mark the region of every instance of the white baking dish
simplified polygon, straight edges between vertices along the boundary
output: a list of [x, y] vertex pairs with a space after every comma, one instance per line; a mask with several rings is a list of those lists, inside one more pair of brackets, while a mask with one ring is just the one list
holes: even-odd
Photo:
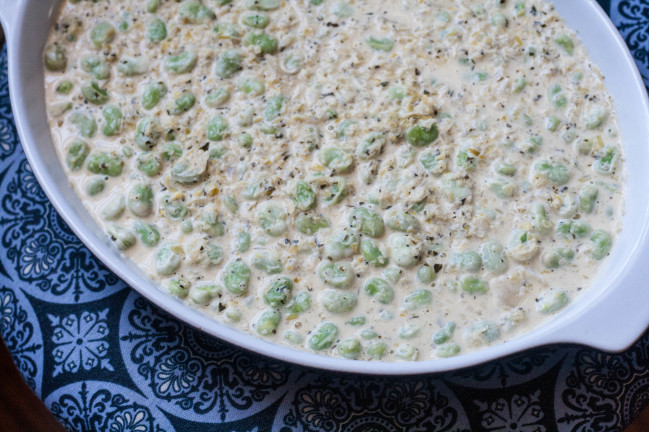
[[620, 351], [630, 346], [649, 325], [649, 107], [646, 91], [631, 55], [616, 29], [594, 0], [555, 0], [556, 8], [571, 28], [577, 30], [591, 57], [605, 75], [607, 87], [614, 99], [625, 148], [627, 177], [624, 226], [612, 253], [591, 287], [572, 304], [547, 323], [511, 341], [455, 358], [405, 363], [387, 363], [346, 360], [326, 357], [277, 345], [219, 323], [164, 293], [140, 270], [117, 250], [93, 220], [71, 188], [57, 157], [47, 124], [43, 81], [42, 50], [60, 0], [0, 0], [0, 19], [6, 34], [9, 57], [9, 83], [14, 116], [24, 150], [36, 176], [50, 200], [80, 239], [111, 269], [137, 291], [171, 314], [212, 335], [247, 349], [279, 359], [312, 367], [341, 371], [376, 374], [408, 374], [446, 371], [474, 365], [537, 346], [555, 343], [578, 343], [609, 351]]

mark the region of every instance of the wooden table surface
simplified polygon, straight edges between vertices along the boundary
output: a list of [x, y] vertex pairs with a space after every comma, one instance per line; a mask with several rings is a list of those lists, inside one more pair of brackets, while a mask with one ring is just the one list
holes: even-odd
[[[4, 343], [0, 343], [0, 429], [4, 432], [60, 432], [64, 431], [44, 405], [34, 394], [22, 379], [7, 350]], [[625, 432], [649, 432], [649, 407], [641, 415]]]

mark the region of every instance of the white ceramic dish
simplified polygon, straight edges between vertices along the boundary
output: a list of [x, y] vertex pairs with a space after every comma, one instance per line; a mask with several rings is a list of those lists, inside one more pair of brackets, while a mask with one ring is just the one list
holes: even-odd
[[649, 105], [645, 88], [632, 58], [624, 42], [611, 22], [594, 0], [554, 0], [557, 10], [571, 28], [577, 30], [591, 57], [605, 75], [607, 87], [614, 99], [625, 148], [627, 175], [624, 227], [609, 258], [591, 287], [576, 301], [547, 323], [511, 341], [454, 358], [406, 363], [389, 363], [346, 360], [321, 356], [274, 344], [217, 322], [159, 290], [149, 278], [115, 248], [93, 220], [71, 188], [57, 157], [47, 124], [43, 82], [42, 51], [51, 24], [61, 0], [0, 0], [0, 17], [7, 39], [9, 62], [9, 85], [14, 116], [24, 150], [36, 176], [50, 200], [72, 229], [96, 256], [131, 286], [151, 301], [175, 316], [212, 335], [247, 349], [289, 362], [323, 369], [370, 374], [409, 374], [447, 371], [478, 364], [530, 348], [553, 343], [578, 343], [608, 351], [620, 351], [630, 346], [643, 332], [649, 324], [649, 177]]

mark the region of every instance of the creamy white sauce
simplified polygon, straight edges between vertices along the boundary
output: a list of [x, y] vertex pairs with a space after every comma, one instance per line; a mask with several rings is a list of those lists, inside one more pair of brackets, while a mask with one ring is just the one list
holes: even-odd
[[[257, 335], [262, 314], [281, 318], [264, 338], [312, 351], [314, 331], [325, 323], [334, 323], [338, 331], [319, 353], [343, 357], [364, 359], [421, 360], [459, 354], [511, 339], [537, 326], [588, 287], [602, 261], [590, 240], [596, 230], [604, 230], [614, 238], [621, 226], [624, 200], [624, 170], [615, 114], [602, 77], [574, 33], [567, 29], [550, 4], [540, 1], [325, 1], [317, 6], [306, 0], [281, 1], [277, 10], [250, 11], [275, 2], [262, 0], [226, 4], [204, 1], [216, 18], [188, 24], [179, 13], [185, 3], [161, 1], [155, 12], [147, 12], [147, 2], [64, 2], [46, 51], [55, 43], [64, 49], [68, 62], [62, 70], [46, 70], [45, 82], [53, 139], [64, 165], [72, 143], [80, 138], [74, 114], [82, 111], [94, 117], [98, 127], [92, 137], [81, 137], [92, 153], [113, 152], [125, 161], [122, 175], [105, 177], [105, 190], [89, 197], [87, 184], [98, 179], [85, 165], [68, 171], [71, 184], [101, 226], [110, 231], [114, 224], [132, 233], [137, 222], [153, 224], [161, 236], [158, 245], [148, 246], [140, 239], [123, 251], [166, 290], [181, 279], [184, 285], [171, 291], [216, 319]], [[137, 123], [152, 116], [161, 124], [162, 136], [150, 149], [162, 165], [160, 173], [149, 177], [138, 168]], [[143, 216], [129, 208], [111, 221], [101, 215], [116, 198], [127, 195], [136, 184], [149, 184], [154, 195], [152, 212]], [[257, 46], [246, 44], [253, 29], [241, 22], [252, 13], [267, 15], [270, 23], [263, 31], [277, 39], [277, 52], [262, 54]], [[322, 262], [341, 262], [353, 269], [352, 283], [346, 288], [329, 287], [317, 273]], [[251, 270], [246, 293], [225, 289], [226, 266], [238, 259]], [[170, 274], [156, 273], [156, 252], [173, 242], [181, 264]], [[189, 73], [173, 74], [164, 67], [165, 58], [184, 52], [195, 53], [198, 63]], [[294, 281], [287, 304], [269, 304], [264, 294], [279, 276]], [[360, 206], [374, 212], [386, 225], [372, 236], [349, 215]], [[105, 136], [102, 110], [108, 105], [118, 106], [123, 116], [121, 129], [113, 136]], [[314, 209], [299, 210], [293, 197], [299, 181], [306, 181], [318, 197]], [[372, 266], [361, 252], [361, 243], [371, 236], [389, 262], [383, 267]], [[146, 110], [141, 99], [146, 85], [162, 81], [169, 90], [156, 106]], [[240, 54], [242, 68], [226, 78], [217, 77], [218, 63], [232, 49]], [[410, 144], [407, 131], [416, 126], [426, 129], [436, 124], [438, 137], [422, 147]], [[195, 183], [181, 184], [171, 170], [184, 162], [204, 172]], [[95, 46], [90, 37], [99, 22], [108, 22], [116, 29], [113, 41]], [[303, 216], [320, 215], [329, 224], [315, 233], [300, 233], [296, 227]], [[324, 308], [328, 295], [358, 299], [349, 312], [336, 313]], [[93, 104], [79, 90], [91, 80], [108, 93], [108, 102]], [[418, 226], [404, 233], [388, 225], [394, 212], [407, 212]], [[270, 275], [253, 264], [262, 253], [280, 258], [282, 269]], [[367, 295], [366, 282], [378, 277], [393, 290], [393, 298]], [[343, 231], [360, 239], [347, 252], [330, 249], [333, 237]], [[206, 125], [218, 114], [228, 123], [222, 140], [210, 140]], [[503, 245], [503, 264], [487, 262], [483, 252], [490, 241]], [[81, 65], [87, 56], [97, 56], [111, 72], [108, 79], [96, 79], [101, 72]], [[167, 37], [155, 44], [146, 35], [154, 19], [165, 22]], [[187, 112], [173, 115], [174, 101], [190, 91], [197, 100]], [[186, 205], [185, 217], [169, 218], [164, 196]], [[135, 58], [143, 73], [132, 77], [120, 74], [120, 61]], [[587, 184], [598, 191], [593, 211], [577, 197]], [[346, 183], [345, 196], [337, 203], [326, 202], [333, 182]], [[264, 83], [264, 94], [246, 93], [240, 84], [250, 77]], [[277, 118], [265, 113], [270, 100], [279, 95], [285, 97]], [[179, 143], [183, 154], [167, 160], [161, 155], [169, 142]], [[210, 263], [205, 251], [210, 244], [222, 248], [222, 262]], [[374, 132], [384, 144], [366, 152], [358, 148]], [[310, 310], [295, 313], [295, 298], [309, 294]], [[221, 89], [229, 90], [230, 98], [217, 106], [208, 98]], [[236, 250], [237, 237], [245, 231], [251, 239], [248, 251]], [[394, 250], [389, 246], [406, 238], [413, 253]], [[336, 152], [337, 169], [325, 166], [328, 151]], [[454, 253], [469, 253], [465, 266], [455, 264]], [[431, 300], [410, 308], [412, 293]], [[56, 92], [65, 79], [74, 85], [69, 93]], [[452, 323], [456, 329], [445, 338], [438, 332]], [[279, 211], [279, 217], [265, 221], [263, 211]], [[245, 132], [253, 139], [250, 148], [239, 140]], [[533, 216], [533, 207], [546, 213], [547, 220]], [[260, 192], [252, 199], [250, 186], [257, 184]], [[512, 244], [513, 237], [528, 239], [525, 244]], [[556, 230], [565, 219], [566, 236]], [[548, 254], [559, 247], [562, 252], [553, 259]], [[432, 272], [434, 281], [416, 276]], [[236, 212], [224, 199], [236, 200]]]

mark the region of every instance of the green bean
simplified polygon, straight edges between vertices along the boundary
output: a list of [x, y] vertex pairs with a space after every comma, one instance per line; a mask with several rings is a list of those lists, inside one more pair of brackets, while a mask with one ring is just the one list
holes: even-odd
[[368, 46], [372, 49], [376, 51], [389, 52], [394, 48], [395, 42], [388, 38], [376, 38], [370, 35], [365, 41]]
[[243, 315], [240, 309], [232, 306], [228, 306], [225, 311], [225, 316], [228, 321], [233, 322], [239, 322], [241, 319]]
[[492, 26], [495, 27], [499, 28], [503, 28], [508, 26], [508, 20], [504, 15], [500, 13], [497, 13], [492, 15], [490, 21]]
[[353, 156], [338, 147], [331, 146], [323, 149], [318, 153], [318, 161], [324, 166], [339, 173], [346, 173], [352, 166], [354, 161]]
[[459, 150], [456, 161], [457, 166], [467, 171], [472, 171], [476, 168], [478, 161], [476, 151], [473, 149], [468, 148], [464, 148]]
[[166, 71], [175, 74], [182, 74], [191, 72], [195, 68], [198, 59], [197, 55], [193, 52], [185, 51], [180, 54], [167, 57], [164, 61], [164, 67]]
[[516, 166], [503, 161], [496, 161], [492, 166], [492, 168], [495, 173], [511, 177], [515, 175], [517, 171]]
[[224, 251], [222, 247], [216, 244], [208, 244], [205, 249], [205, 253], [208, 259], [208, 264], [211, 266], [216, 266], [220, 264], [223, 260], [224, 256]]
[[190, 91], [185, 91], [173, 101], [169, 105], [167, 109], [167, 113], [171, 115], [180, 115], [190, 110], [194, 106], [196, 99], [195, 95]]
[[472, 345], [486, 344], [494, 341], [499, 338], [501, 334], [500, 330], [496, 324], [492, 322], [484, 320], [479, 320], [472, 325], [465, 327], [464, 339]]
[[143, 150], [150, 150], [158, 144], [164, 132], [158, 120], [153, 117], [143, 117], [137, 124], [136, 128], [135, 141], [139, 148]]
[[142, 105], [145, 109], [149, 110], [156, 106], [162, 98], [166, 95], [167, 91], [166, 85], [162, 82], [154, 82], [146, 85], [142, 94]]
[[251, 273], [250, 269], [242, 260], [237, 260], [229, 262], [223, 272], [223, 281], [227, 290], [232, 293], [238, 295], [245, 294], [248, 290]]
[[84, 112], [79, 111], [75, 111], [70, 114], [69, 118], [71, 123], [76, 126], [79, 131], [79, 135], [85, 138], [92, 138], [97, 131], [97, 123], [93, 117], [89, 114]]
[[56, 88], [56, 92], [60, 94], [65, 94], [65, 95], [69, 94], [73, 87], [73, 83], [69, 80], [63, 80], [58, 84]]
[[598, 155], [599, 157], [593, 164], [593, 168], [597, 173], [605, 175], [612, 175], [615, 170], [617, 164], [618, 156], [618, 152], [616, 148], [612, 146], [607, 146], [604, 150], [604, 154]]
[[498, 274], [503, 273], [507, 268], [507, 262], [503, 246], [499, 243], [495, 241], [488, 241], [490, 242], [483, 243], [480, 248], [480, 252], [482, 260], [482, 264], [484, 265], [485, 269], [493, 273]]
[[335, 232], [329, 239], [327, 243], [325, 244], [324, 253], [327, 258], [333, 260], [351, 256], [358, 253], [360, 239], [356, 233], [345, 230], [341, 230]]
[[591, 247], [590, 255], [597, 260], [600, 260], [607, 256], [611, 248], [612, 244], [612, 239], [611, 235], [607, 232], [601, 229], [597, 229], [592, 232], [590, 239], [592, 244]]
[[350, 287], [354, 281], [354, 270], [348, 262], [338, 262], [334, 263], [326, 261], [322, 261], [318, 266], [316, 272], [321, 280], [325, 283], [336, 288], [344, 289]]
[[405, 344], [400, 346], [396, 349], [395, 354], [396, 356], [404, 360], [411, 361], [415, 361], [417, 358], [419, 353], [417, 349], [413, 345]]
[[543, 138], [541, 136], [535, 135], [529, 138], [527, 142], [523, 144], [523, 150], [524, 150], [528, 153], [532, 154], [538, 152], [538, 151], [541, 146], [543, 142]]
[[223, 223], [219, 221], [218, 212], [214, 206], [215, 205], [208, 205], [203, 209], [200, 220], [200, 225], [201, 231], [208, 235], [212, 237], [217, 236], [223, 236], [225, 233], [225, 227]]
[[566, 292], [562, 290], [558, 289], [548, 289], [540, 295], [537, 301], [536, 306], [536, 310], [541, 313], [548, 314], [553, 313], [561, 309], [569, 303], [569, 299]]
[[590, 234], [592, 230], [590, 225], [586, 220], [581, 220], [572, 222], [570, 229], [570, 233], [577, 238], [582, 238], [586, 237]]
[[289, 303], [287, 306], [287, 310], [292, 314], [299, 314], [307, 311], [311, 309], [311, 293], [302, 291], [298, 293]]
[[565, 218], [570, 218], [574, 216], [577, 212], [578, 208], [578, 200], [571, 194], [569, 193], [564, 195], [560, 200], [561, 204], [558, 211], [559, 215]]
[[324, 196], [324, 201], [327, 206], [336, 204], [343, 200], [348, 192], [348, 188], [346, 180], [342, 177], [334, 177], [329, 179], [330, 182], [328, 186], [321, 190]]
[[414, 324], [406, 324], [404, 325], [398, 329], [397, 334], [401, 339], [411, 339], [419, 335], [420, 331], [420, 327], [418, 325]]
[[421, 153], [419, 159], [420, 164], [429, 172], [434, 175], [439, 175], [443, 173], [446, 169], [446, 164], [444, 160], [437, 159], [440, 154], [439, 149], [433, 152], [429, 152]]
[[240, 231], [234, 239], [234, 249], [240, 253], [244, 253], [248, 251], [250, 247], [250, 235], [244, 231]]
[[515, 93], [519, 93], [525, 88], [527, 84], [527, 80], [523, 77], [518, 77], [513, 81], [512, 86], [512, 91]]
[[103, 219], [108, 220], [115, 220], [121, 217], [126, 207], [125, 200], [124, 196], [120, 194], [112, 198], [102, 207], [101, 214]]
[[258, 269], [263, 271], [268, 274], [275, 274], [283, 272], [283, 264], [281, 258], [277, 254], [266, 251], [255, 253], [252, 262], [253, 266]]
[[172, 220], [182, 220], [187, 215], [188, 211], [186, 206], [182, 203], [180, 199], [173, 198], [167, 194], [162, 197], [163, 208], [165, 216]]
[[302, 68], [304, 64], [304, 57], [298, 54], [289, 53], [282, 59], [281, 63], [281, 67], [284, 72], [288, 74], [295, 74], [299, 72]]
[[44, 51], [43, 57], [43, 61], [46, 68], [51, 71], [56, 72], [65, 70], [67, 66], [67, 58], [65, 50], [62, 46], [57, 43], [54, 43], [47, 46]]
[[381, 359], [385, 354], [387, 350], [387, 345], [383, 342], [377, 341], [370, 344], [366, 350], [367, 355], [372, 358], [377, 359]]
[[120, 59], [118, 64], [117, 69], [120, 74], [128, 77], [137, 76], [141, 75], [147, 72], [149, 67], [148, 62], [142, 58], [124, 57]]
[[598, 189], [595, 185], [591, 184], [586, 184], [581, 190], [579, 194], [579, 206], [581, 210], [585, 213], [592, 213], [595, 209], [597, 201], [598, 193]]
[[366, 294], [382, 304], [387, 304], [391, 303], [394, 298], [394, 291], [388, 282], [382, 279], [378, 278], [370, 278], [363, 284], [363, 289]]
[[418, 125], [411, 127], [406, 133], [406, 138], [408, 142], [412, 145], [416, 147], [422, 147], [427, 146], [436, 140], [438, 136], [438, 130], [437, 125], [433, 123], [428, 129], [422, 126]]
[[[111, 74], [110, 67], [99, 56], [95, 55], [90, 55], [84, 57], [81, 61], [81, 68], [83, 71], [88, 73], [98, 80], [104, 80], [109, 78]], [[71, 89], [71, 83], [70, 86]]]
[[153, 192], [152, 187], [144, 183], [139, 183], [132, 187], [128, 193], [127, 202], [127, 206], [133, 214], [139, 217], [147, 217], [153, 212]]
[[50, 114], [54, 117], [59, 117], [61, 116], [71, 109], [72, 109], [73, 105], [71, 102], [64, 102], [60, 103], [57, 103], [52, 105], [49, 110]]
[[95, 47], [95, 48], [99, 49], [113, 42], [116, 36], [116, 31], [114, 27], [109, 22], [102, 21], [95, 25], [92, 29], [90, 33], [90, 38]]
[[424, 284], [430, 284], [436, 279], [437, 275], [433, 268], [428, 265], [429, 264], [424, 264], [418, 268], [417, 273], [417, 277], [420, 282]]
[[105, 181], [103, 176], [99, 176], [97, 177], [92, 177], [86, 185], [86, 192], [88, 195], [93, 196], [100, 194], [104, 190], [105, 186]]
[[389, 281], [393, 283], [397, 283], [400, 279], [403, 274], [403, 270], [397, 267], [389, 267], [383, 271], [383, 276]]
[[342, 357], [348, 359], [355, 359], [359, 357], [361, 353], [362, 349], [361, 343], [358, 339], [354, 338], [347, 338], [340, 341], [337, 345], [336, 349], [338, 354]]
[[454, 253], [451, 257], [450, 263], [451, 267], [455, 268], [460, 271], [467, 272], [475, 272], [479, 271], [482, 265], [482, 260], [480, 256], [477, 252], [473, 251], [467, 252], [458, 252]]
[[554, 42], [559, 46], [568, 54], [572, 56], [574, 51], [574, 44], [571, 38], [566, 34], [560, 34], [554, 38]]
[[546, 130], [553, 132], [556, 131], [560, 124], [560, 120], [555, 116], [551, 115], [546, 118], [546, 122], [545, 124]]
[[363, 329], [360, 333], [361, 338], [367, 340], [375, 339], [379, 336], [377, 332], [373, 330], [369, 329]]
[[391, 252], [390, 255], [396, 264], [406, 267], [414, 265], [418, 262], [421, 256], [420, 246], [411, 235], [397, 233], [390, 236], [388, 240], [389, 247]]
[[472, 295], [479, 294], [483, 294], [487, 292], [488, 288], [488, 284], [483, 280], [475, 276], [471, 275], [462, 275], [459, 282], [460, 288], [465, 292]]
[[544, 206], [540, 203], [533, 203], [531, 207], [530, 212], [532, 216], [532, 224], [534, 228], [537, 232], [541, 234], [545, 234], [549, 233], [552, 228], [552, 224], [549, 220]]
[[223, 140], [226, 135], [228, 131], [228, 124], [226, 119], [222, 115], [218, 115], [210, 118], [206, 127], [206, 136], [208, 140], [213, 141], [219, 141]]
[[86, 168], [91, 172], [95, 174], [100, 174], [115, 177], [121, 175], [124, 165], [124, 161], [119, 156], [114, 153], [99, 152], [89, 154], [86, 160]]
[[365, 317], [363, 316], [356, 316], [347, 321], [346, 320], [346, 324], [353, 326], [359, 327], [365, 325], [366, 321], [367, 321]]
[[451, 339], [456, 328], [456, 323], [451, 321], [447, 323], [441, 328], [434, 333], [432, 338], [434, 343], [438, 346], [447, 342]]
[[458, 354], [461, 350], [460, 346], [457, 343], [451, 342], [445, 344], [439, 345], [435, 350], [435, 356], [442, 358], [446, 358], [454, 356]]
[[122, 115], [121, 111], [118, 106], [114, 105], [108, 105], [104, 107], [102, 112], [105, 120], [103, 126], [102, 131], [105, 135], [109, 137], [113, 136], [117, 134], [121, 131], [122, 125]]
[[213, 11], [198, 1], [192, 0], [186, 0], [182, 2], [178, 11], [181, 18], [184, 22], [192, 24], [203, 24], [213, 20], [217, 17], [216, 16]]
[[264, 202], [258, 206], [256, 216], [257, 221], [260, 227], [268, 234], [272, 236], [278, 236], [283, 234], [287, 230], [286, 215], [284, 209], [274, 202]]
[[153, 13], [157, 12], [159, 6], [160, 0], [150, 0], [147, 2], [147, 6], [146, 8], [148, 13]]
[[98, 105], [103, 105], [109, 100], [109, 96], [106, 90], [100, 87], [96, 81], [90, 81], [83, 84], [81, 88], [81, 93], [85, 100], [93, 104]]
[[239, 72], [242, 68], [242, 57], [240, 53], [234, 50], [230, 50], [222, 53], [219, 57], [216, 62], [215, 68], [215, 72], [217, 76], [223, 79], [231, 78]]
[[267, 27], [270, 21], [268, 15], [264, 14], [249, 14], [243, 16], [242, 21], [247, 26], [258, 29], [263, 29]]
[[588, 129], [595, 129], [600, 127], [604, 123], [607, 118], [608, 113], [605, 108], [601, 106], [597, 106], [589, 112], [586, 116], [584, 120], [584, 126]]
[[110, 224], [107, 229], [107, 231], [111, 239], [119, 250], [124, 250], [128, 249], [134, 245], [136, 241], [135, 236], [129, 231], [115, 224]]
[[172, 161], [182, 156], [183, 152], [182, 146], [176, 141], [169, 142], [165, 142], [162, 147], [161, 154], [166, 161]]
[[574, 259], [575, 254], [571, 249], [565, 248], [555, 248], [544, 251], [541, 256], [541, 261], [546, 268], [551, 269], [555, 269], [560, 267], [568, 263]]
[[534, 171], [540, 175], [546, 178], [551, 182], [557, 185], [561, 185], [565, 184], [569, 181], [570, 177], [570, 172], [567, 167], [560, 163], [553, 163], [547, 160], [542, 160], [534, 164]]
[[525, 230], [515, 230], [512, 235], [508, 248], [508, 252], [511, 257], [517, 261], [522, 262], [527, 262], [536, 256], [539, 250], [538, 243], [538, 238], [533, 234]]
[[255, 96], [259, 96], [265, 93], [265, 84], [261, 81], [255, 78], [249, 77], [245, 77], [238, 80], [237, 85], [237, 89], [247, 94]]
[[315, 351], [321, 351], [331, 347], [336, 340], [338, 333], [338, 327], [334, 324], [329, 322], [325, 322], [320, 325], [314, 330], [309, 338], [307, 343], [310, 348]]
[[258, 318], [255, 326], [257, 333], [263, 336], [267, 336], [276, 333], [278, 327], [281, 319], [281, 316], [279, 312], [275, 310], [265, 310], [260, 314]]
[[246, 0], [245, 5], [250, 10], [265, 11], [269, 11], [274, 10], [279, 8], [280, 4], [279, 0]]
[[260, 54], [275, 54], [278, 50], [278, 42], [275, 37], [264, 32], [255, 31], [251, 31], [244, 36], [243, 41], [244, 46], [253, 46], [259, 49]]
[[560, 85], [555, 84], [550, 87], [549, 92], [549, 98], [552, 103], [556, 108], [560, 109], [566, 106], [568, 101], [566, 96], [562, 93], [562, 89]]
[[380, 215], [373, 211], [365, 207], [356, 207], [349, 213], [348, 223], [351, 228], [365, 235], [372, 237], [381, 237], [384, 232], [384, 224]]
[[338, 2], [333, 4], [331, 8], [331, 12], [338, 17], [343, 19], [345, 18], [349, 18], [353, 15], [354, 11], [352, 7], [346, 2]]
[[68, 168], [72, 171], [78, 171], [83, 165], [89, 153], [89, 146], [84, 142], [80, 140], [74, 140], [71, 144], [68, 150], [66, 157], [66, 163]]
[[293, 196], [293, 200], [296, 206], [299, 210], [306, 211], [311, 209], [315, 207], [316, 203], [316, 194], [306, 181], [299, 181], [296, 186], [295, 192]]
[[366, 237], [362, 239], [360, 247], [361, 253], [366, 261], [371, 265], [375, 267], [383, 267], [387, 264], [389, 260], [384, 255], [377, 245], [375, 241], [370, 238]]
[[381, 133], [376, 132], [368, 135], [359, 143], [356, 153], [359, 158], [363, 160], [368, 160], [373, 158], [377, 156], [382, 153], [386, 140], [385, 136]]
[[181, 227], [181, 232], [187, 234], [193, 232], [193, 225], [191, 220], [183, 220], [180, 225]]
[[297, 217], [295, 225], [298, 231], [304, 234], [310, 235], [314, 234], [321, 229], [329, 227], [329, 222], [323, 216], [319, 214], [315, 215], [309, 215], [301, 214]]
[[220, 22], [215, 25], [214, 30], [219, 38], [226, 39], [236, 39], [238, 40], [241, 36], [241, 31], [238, 25], [234, 23], [224, 22]]
[[178, 160], [172, 165], [171, 176], [174, 181], [181, 184], [188, 185], [194, 184], [199, 181], [199, 180], [207, 168], [207, 164], [196, 163], [189, 156], [186, 160], [182, 158]]
[[279, 115], [282, 110], [286, 98], [282, 95], [278, 95], [271, 97], [268, 101], [264, 111], [264, 117], [266, 121], [272, 121], [276, 119]]
[[136, 221], [133, 225], [133, 229], [136, 234], [140, 236], [141, 242], [147, 246], [152, 247], [157, 245], [160, 239], [160, 234], [158, 230], [153, 225], [140, 221]]
[[288, 342], [293, 345], [297, 345], [302, 343], [303, 339], [302, 335], [295, 331], [291, 330], [288, 330], [283, 333], [283, 338]]
[[577, 140], [576, 140], [574, 144], [574, 147], [577, 152], [582, 155], [587, 155], [591, 154], [593, 147], [593, 140], [588, 138], [581, 138]]
[[456, 173], [448, 173], [443, 175], [441, 184], [442, 190], [450, 201], [461, 205], [463, 204], [472, 197], [472, 191], [463, 179]]
[[184, 258], [184, 252], [180, 244], [168, 242], [161, 245], [157, 248], [155, 256], [155, 264], [154, 264], [157, 274], [165, 276], [170, 275], [177, 271], [181, 265]]
[[417, 289], [403, 299], [402, 308], [407, 311], [411, 311], [423, 308], [431, 304], [433, 296], [430, 290], [424, 289]]
[[511, 198], [518, 194], [518, 185], [515, 183], [507, 179], [491, 179], [488, 183], [488, 187], [494, 194], [500, 198], [504, 199]]
[[387, 211], [385, 215], [386, 217], [386, 225], [393, 230], [402, 232], [413, 233], [419, 231], [420, 227], [419, 220], [418, 222], [417, 218], [401, 210], [394, 208]]
[[176, 296], [180, 298], [186, 298], [190, 292], [191, 283], [184, 278], [180, 277], [181, 278], [175, 278], [169, 281], [168, 288], [169, 293]]
[[221, 287], [217, 285], [211, 284], [206, 284], [204, 285], [199, 285], [191, 287], [189, 291], [189, 296], [192, 302], [195, 304], [202, 306], [209, 304], [212, 299], [219, 295], [221, 291]]
[[284, 277], [279, 277], [273, 281], [264, 294], [264, 301], [272, 307], [279, 308], [287, 304], [290, 300], [293, 287], [293, 282], [290, 278]]
[[328, 288], [321, 292], [320, 299], [323, 307], [328, 311], [334, 313], [345, 313], [349, 312], [355, 308], [358, 302], [356, 294]]
[[215, 91], [208, 94], [205, 99], [205, 104], [209, 107], [215, 108], [221, 106], [229, 100], [231, 95], [229, 90], [225, 88], [220, 88]]
[[154, 18], [149, 24], [147, 31], [147, 37], [151, 43], [157, 44], [167, 38], [167, 30], [166, 26], [164, 22], [158, 18]]

